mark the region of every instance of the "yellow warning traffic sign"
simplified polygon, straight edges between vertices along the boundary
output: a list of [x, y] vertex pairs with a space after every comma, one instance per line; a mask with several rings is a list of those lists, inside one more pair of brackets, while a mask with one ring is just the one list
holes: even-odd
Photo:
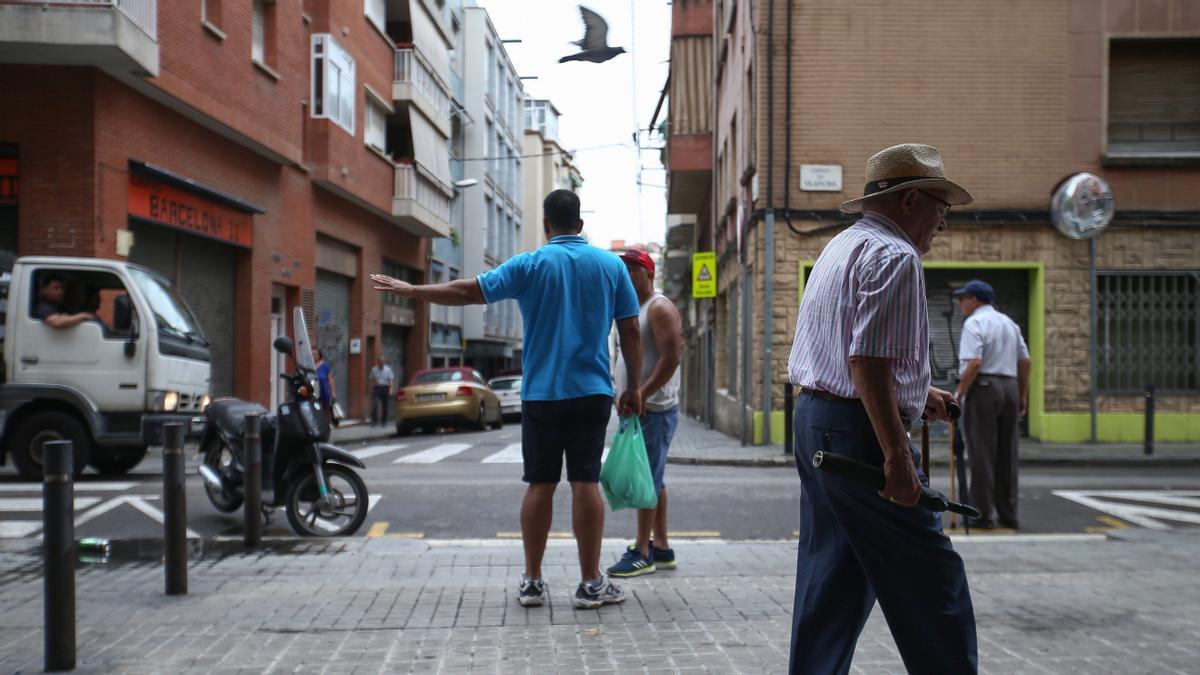
[[717, 277], [716, 256], [715, 252], [703, 252], [692, 254], [692, 298], [715, 298], [717, 294]]

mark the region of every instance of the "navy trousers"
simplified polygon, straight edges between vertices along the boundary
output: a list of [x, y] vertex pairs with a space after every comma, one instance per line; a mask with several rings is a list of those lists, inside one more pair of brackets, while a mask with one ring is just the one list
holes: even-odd
[[[884, 456], [864, 408], [859, 403], [830, 401], [803, 392], [795, 405], [794, 430], [797, 466], [801, 479], [801, 518], [789, 670], [792, 674], [816, 675], [848, 673], [858, 637], [877, 599], [909, 673], [975, 673], [977, 669], [976, 625], [963, 562], [943, 532], [940, 515], [922, 509], [897, 506], [879, 497], [874, 489], [812, 467], [812, 457], [817, 450], [840, 454], [880, 467]], [[913, 449], [914, 465], [920, 469], [918, 453]], [[920, 473], [920, 480], [927, 485], [929, 479]]]

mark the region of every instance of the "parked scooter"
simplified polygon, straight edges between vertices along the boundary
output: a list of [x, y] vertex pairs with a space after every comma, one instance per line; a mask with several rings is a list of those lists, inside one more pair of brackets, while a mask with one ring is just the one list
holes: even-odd
[[[296, 367], [294, 372], [281, 375], [288, 383], [288, 400], [281, 404], [274, 416], [258, 404], [231, 398], [214, 400], [205, 411], [206, 421], [200, 445], [202, 460], [199, 470], [210, 502], [219, 512], [233, 512], [242, 506], [245, 469], [243, 444], [245, 415], [253, 413], [261, 414], [262, 470], [265, 514], [283, 509], [293, 530], [301, 536], [342, 536], [355, 534], [365, 520], [370, 502], [365, 483], [351, 467], [366, 468], [355, 456], [328, 443], [329, 427], [318, 401], [316, 374], [302, 311], [296, 307], [294, 314], [294, 334], [298, 336], [297, 345], [285, 336], [276, 339], [273, 346], [279, 352], [289, 356]], [[272, 500], [264, 498], [268, 489], [272, 490]]]

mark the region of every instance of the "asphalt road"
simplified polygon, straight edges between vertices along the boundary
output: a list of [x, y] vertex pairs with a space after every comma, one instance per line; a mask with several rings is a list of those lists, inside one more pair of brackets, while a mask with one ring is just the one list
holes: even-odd
[[[359, 536], [409, 536], [430, 539], [486, 539], [519, 537], [518, 509], [522, 495], [519, 424], [497, 431], [420, 435], [347, 448], [368, 464], [363, 476], [374, 499], [370, 515]], [[1200, 526], [1200, 472], [1190, 469], [1157, 469], [1048, 467], [1023, 469], [1020, 479], [1021, 533], [1077, 533], [1132, 526], [1163, 528]], [[799, 526], [799, 482], [794, 469], [669, 465], [667, 471], [671, 529], [683, 537], [708, 537], [735, 540], [776, 540], [794, 537]], [[127, 476], [116, 480], [88, 474], [76, 484], [76, 537], [161, 538], [160, 458], [154, 454]], [[40, 485], [20, 482], [9, 466], [0, 468], [0, 537], [36, 537], [40, 532]], [[242, 513], [220, 514], [209, 504], [195, 470], [197, 457], [188, 456], [188, 526], [196, 536], [241, 535]], [[623, 539], [633, 535], [635, 518], [632, 511], [607, 512], [605, 537]], [[564, 483], [558, 491], [552, 537], [570, 537], [569, 487]], [[266, 534], [291, 535], [281, 512], [275, 516]], [[945, 469], [935, 469], [934, 486], [946, 490]]]

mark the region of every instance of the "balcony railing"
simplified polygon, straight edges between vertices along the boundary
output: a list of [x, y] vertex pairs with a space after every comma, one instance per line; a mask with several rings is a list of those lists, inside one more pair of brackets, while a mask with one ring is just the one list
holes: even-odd
[[395, 198], [412, 200], [446, 223], [450, 220], [451, 199], [440, 187], [410, 164], [397, 164], [395, 172]]
[[83, 8], [100, 7], [114, 7], [140, 28], [151, 38], [157, 40], [157, 0], [0, 0], [0, 4], [24, 4], [44, 6], [70, 6]]
[[419, 50], [411, 47], [406, 47], [395, 50], [395, 82], [410, 84], [422, 94], [432, 105], [438, 119], [449, 117], [450, 107], [450, 90], [446, 83], [435, 73]]

